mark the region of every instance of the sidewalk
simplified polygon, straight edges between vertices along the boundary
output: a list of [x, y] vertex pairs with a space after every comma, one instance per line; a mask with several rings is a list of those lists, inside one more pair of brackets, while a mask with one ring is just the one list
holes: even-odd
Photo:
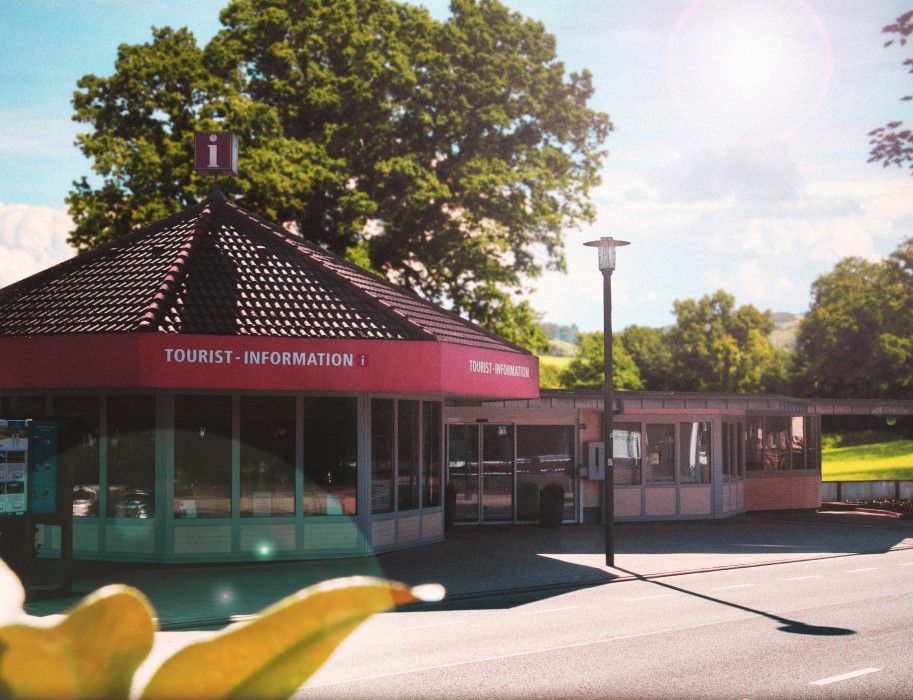
[[469, 606], [481, 598], [539, 591], [544, 594], [558, 590], [641, 577], [659, 577], [698, 571], [754, 566], [913, 547], [913, 521], [850, 513], [759, 513], [719, 522], [629, 523], [615, 525], [616, 552], [614, 569], [604, 567], [603, 529], [599, 526], [566, 525], [552, 530], [530, 525], [457, 529], [449, 533], [446, 542], [366, 558], [317, 561], [200, 565], [141, 565], [120, 568], [86, 563], [79, 567], [72, 598], [37, 601], [26, 606], [31, 615], [61, 613], [85, 594], [107, 583], [122, 582], [142, 590], [158, 612], [161, 629], [190, 629], [225, 625], [231, 616], [252, 614], [300, 588], [325, 579], [356, 574], [382, 576], [412, 584], [438, 582], [447, 587], [448, 601]]

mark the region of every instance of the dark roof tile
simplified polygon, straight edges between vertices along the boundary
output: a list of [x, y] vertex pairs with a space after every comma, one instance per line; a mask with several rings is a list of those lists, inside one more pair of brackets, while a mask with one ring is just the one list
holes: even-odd
[[212, 198], [130, 235], [0, 290], [0, 336], [83, 333], [148, 332], [331, 338], [423, 339], [526, 353], [499, 337], [397, 286], [376, 277], [317, 246], [222, 199]]

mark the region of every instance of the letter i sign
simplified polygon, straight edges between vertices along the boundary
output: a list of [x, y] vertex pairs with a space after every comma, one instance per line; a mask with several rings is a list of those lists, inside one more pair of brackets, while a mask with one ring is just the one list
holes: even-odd
[[238, 149], [236, 135], [229, 132], [201, 132], [195, 134], [195, 169], [197, 173], [205, 175], [238, 175], [237, 161]]

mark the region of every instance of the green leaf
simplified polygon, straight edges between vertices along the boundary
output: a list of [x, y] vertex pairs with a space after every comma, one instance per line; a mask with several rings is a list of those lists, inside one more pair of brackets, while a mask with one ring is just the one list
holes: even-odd
[[321, 665], [350, 632], [371, 614], [420, 600], [439, 600], [444, 592], [440, 586], [410, 588], [402, 584], [369, 577], [350, 577], [327, 581], [304, 589], [267, 608], [253, 620], [240, 626], [229, 628], [215, 638], [189, 646], [168, 659], [157, 671], [143, 691], [142, 698], [173, 700], [180, 698], [278, 698], [291, 696]]
[[13, 624], [0, 628], [0, 697], [21, 698], [99, 698], [122, 699], [128, 698], [134, 673], [152, 648], [155, 629], [151, 608], [143, 595], [134, 589], [119, 584], [102, 588], [84, 600], [57, 625], [50, 627], [38, 627], [27, 624]]

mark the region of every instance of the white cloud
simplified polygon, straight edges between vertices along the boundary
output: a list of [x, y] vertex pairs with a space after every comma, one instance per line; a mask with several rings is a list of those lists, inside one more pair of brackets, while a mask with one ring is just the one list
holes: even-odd
[[3, 263], [0, 267], [0, 288], [74, 256], [74, 251], [66, 242], [67, 234], [72, 228], [72, 222], [64, 209], [20, 204], [0, 204], [0, 259]]
[[[845, 180], [818, 177], [803, 182], [784, 150], [766, 160], [772, 167], [750, 167], [750, 158], [723, 157], [706, 166], [722, 168], [707, 176], [715, 183], [689, 200], [670, 191], [670, 183], [630, 173], [608, 173], [594, 198], [597, 208], [597, 224], [584, 230], [567, 232], [568, 275], [548, 274], [536, 283], [538, 290], [531, 301], [550, 321], [575, 322], [583, 329], [602, 328], [601, 280], [592, 251], [582, 247], [582, 242], [605, 234], [632, 241], [632, 245], [619, 251], [618, 268], [613, 278], [615, 328], [635, 323], [657, 326], [670, 324], [673, 300], [698, 297], [722, 287], [735, 295], [738, 304], [750, 303], [764, 310], [802, 312], [808, 308], [810, 284], [844, 257], [857, 256], [873, 260], [884, 258], [913, 233], [913, 180], [905, 173], [877, 173], [869, 177]], [[726, 188], [721, 173], [731, 173], [734, 184]], [[746, 166], [740, 173], [730, 165]]]
[[706, 148], [698, 152], [688, 154], [672, 162], [659, 177], [664, 186], [665, 193], [670, 199], [688, 201], [725, 200], [732, 198], [741, 206], [757, 206], [761, 204], [789, 202], [797, 199], [800, 180], [798, 170], [790, 158], [788, 145], [780, 140], [756, 139], [742, 139], [719, 149]]

